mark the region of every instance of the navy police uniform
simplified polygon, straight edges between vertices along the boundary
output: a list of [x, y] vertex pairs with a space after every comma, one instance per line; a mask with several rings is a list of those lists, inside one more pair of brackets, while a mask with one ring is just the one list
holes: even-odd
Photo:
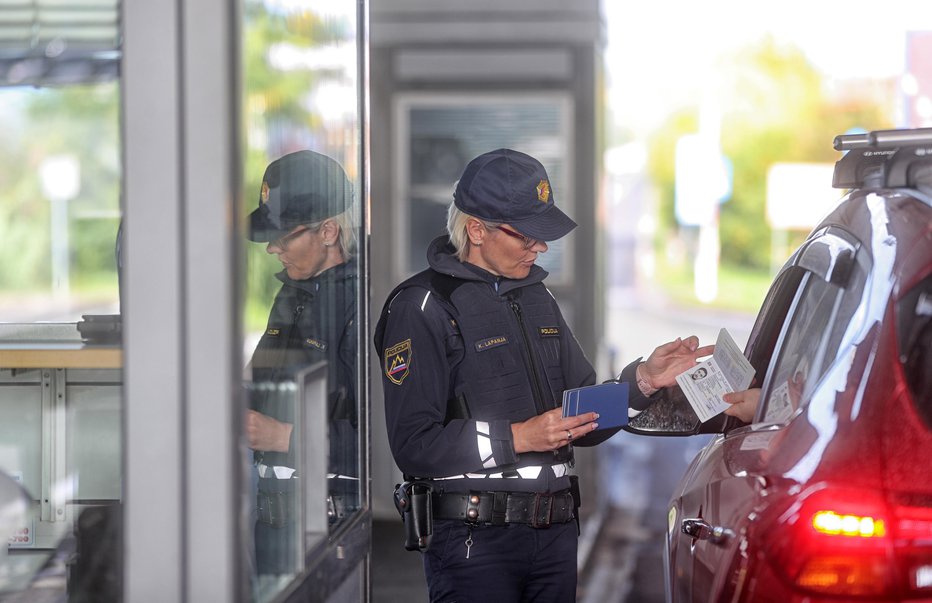
[[[330, 443], [328, 491], [332, 517], [346, 512], [346, 506], [353, 506], [352, 490], [344, 491], [355, 475], [356, 448], [355, 367], [358, 346], [355, 331], [357, 277], [355, 260], [327, 269], [316, 277], [299, 281], [291, 280], [284, 271], [276, 276], [284, 283], [274, 302], [267, 327], [253, 356], [253, 380], [258, 386], [254, 389], [252, 405], [254, 410], [283, 422], [294, 424], [293, 394], [275, 389], [274, 383], [290, 380], [296, 371], [323, 360], [328, 365], [328, 415]], [[258, 572], [263, 574], [289, 573], [294, 569], [293, 526], [296, 476], [292, 471], [296, 466], [293, 430], [289, 452], [255, 451], [254, 458], [259, 470], [256, 535]]]
[[[518, 601], [524, 596], [536, 600], [575, 600], [577, 527], [575, 511], [578, 501], [569, 472], [573, 462], [572, 446], [549, 452], [514, 453], [511, 425], [560, 406], [564, 389], [594, 384], [596, 375], [543, 282], [547, 272], [535, 264], [524, 280], [503, 279], [458, 259], [446, 236], [433, 240], [428, 252], [429, 268], [404, 282], [391, 293], [376, 328], [375, 344], [381, 358], [389, 443], [395, 460], [407, 478], [426, 481], [432, 489], [433, 537], [423, 559], [432, 601], [473, 600]], [[618, 429], [593, 432], [573, 442], [578, 446], [594, 445], [613, 435]]]
[[[327, 404], [330, 435], [328, 498], [332, 520], [344, 512], [344, 506], [358, 504], [357, 462], [356, 368], [357, 356], [356, 313], [358, 281], [356, 263], [351, 260], [331, 267], [308, 279], [292, 280], [285, 270], [275, 276], [283, 283], [274, 301], [267, 327], [252, 358], [252, 409], [280, 421], [295, 425], [294, 390], [281, 384], [290, 383], [298, 371], [323, 360], [328, 367]], [[278, 241], [299, 226], [318, 223], [346, 212], [353, 203], [352, 186], [339, 163], [327, 156], [306, 149], [285, 155], [269, 163], [263, 176], [258, 206], [248, 217], [249, 239], [256, 242], [273, 242], [281, 248], [284, 244]], [[256, 507], [256, 563], [259, 574], [281, 574], [295, 572], [295, 494], [297, 484], [294, 429], [288, 452], [255, 450], [254, 455], [258, 476]]]

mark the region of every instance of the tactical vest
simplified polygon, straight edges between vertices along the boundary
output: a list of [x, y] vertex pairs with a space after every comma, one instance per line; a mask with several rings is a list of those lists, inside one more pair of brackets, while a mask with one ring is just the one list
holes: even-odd
[[[556, 303], [543, 284], [538, 283], [510, 291], [504, 295], [489, 295], [489, 283], [459, 279], [431, 271], [424, 271], [400, 284], [390, 295], [389, 300], [404, 288], [415, 286], [429, 290], [437, 304], [424, 307], [426, 312], [442, 312], [448, 328], [446, 342], [448, 357], [457, 355], [455, 347], [462, 347], [462, 358], [453, 368], [445, 422], [457, 419], [524, 421], [560, 405], [565, 384], [561, 363], [560, 322]], [[517, 465], [492, 468], [485, 473], [511, 472], [518, 467], [573, 462], [572, 447], [566, 446], [556, 451], [521, 453]], [[381, 320], [375, 333], [381, 350]]]
[[[323, 360], [328, 365], [328, 421], [332, 425], [340, 421], [356, 426], [355, 376], [356, 346], [352, 326], [355, 314], [355, 275], [349, 275], [345, 279], [327, 283], [314, 293], [286, 284], [274, 304], [266, 331], [260, 340], [253, 357], [253, 374], [254, 390], [251, 396], [251, 409], [286, 423], [294, 423], [294, 406], [296, 393], [291, 381], [297, 371]], [[295, 467], [294, 450], [287, 453], [264, 451], [256, 454], [264, 464]], [[344, 341], [347, 331], [350, 341]]]

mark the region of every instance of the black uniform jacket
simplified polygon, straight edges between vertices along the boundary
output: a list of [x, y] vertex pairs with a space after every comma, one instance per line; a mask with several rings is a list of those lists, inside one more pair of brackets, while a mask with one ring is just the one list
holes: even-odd
[[[284, 270], [276, 275], [283, 284], [274, 301], [266, 330], [258, 344], [252, 360], [253, 381], [257, 384], [252, 399], [252, 408], [283, 422], [294, 423], [294, 394], [288, 390], [278, 391], [269, 384], [292, 379], [297, 371], [322, 360], [328, 362], [328, 417], [332, 433], [336, 426], [355, 427], [357, 421], [355, 389], [356, 385], [357, 337], [356, 332], [357, 268], [354, 260], [331, 268], [312, 278], [298, 281], [290, 279]], [[289, 453], [264, 452], [262, 463], [295, 467], [293, 446]]]
[[[547, 273], [535, 264], [527, 278], [516, 280], [497, 277], [475, 266], [458, 261], [446, 236], [433, 241], [427, 254], [430, 268], [399, 285], [389, 296], [376, 328], [375, 345], [380, 358], [390, 447], [397, 465], [408, 476], [433, 479], [435, 488], [460, 492], [471, 490], [549, 492], [570, 486], [566, 470], [573, 459], [570, 446], [555, 452], [515, 454], [510, 424], [523, 421], [561, 405], [563, 390], [595, 383], [595, 372], [566, 324], [554, 298], [542, 282]], [[585, 437], [578, 444], [598, 443], [615, 431], [587, 441]]]

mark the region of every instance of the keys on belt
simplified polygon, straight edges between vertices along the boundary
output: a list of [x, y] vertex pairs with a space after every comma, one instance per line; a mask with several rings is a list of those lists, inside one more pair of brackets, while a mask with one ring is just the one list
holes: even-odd
[[575, 505], [572, 492], [569, 489], [549, 494], [511, 492], [433, 493], [433, 501], [434, 519], [460, 519], [467, 523], [478, 524], [503, 525], [509, 523], [523, 523], [535, 528], [546, 528], [555, 523], [565, 523], [575, 518]]

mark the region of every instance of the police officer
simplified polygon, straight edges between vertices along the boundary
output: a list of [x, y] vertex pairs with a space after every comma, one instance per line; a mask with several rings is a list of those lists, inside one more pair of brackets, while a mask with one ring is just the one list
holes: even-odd
[[351, 184], [341, 166], [330, 157], [310, 151], [298, 151], [277, 159], [268, 166], [263, 177], [258, 206], [249, 216], [249, 239], [267, 243], [267, 252], [277, 256], [284, 269], [275, 276], [283, 283], [271, 310], [267, 327], [252, 358], [253, 398], [245, 419], [246, 433], [258, 472], [256, 540], [256, 561], [258, 574], [287, 574], [295, 571], [295, 490], [297, 482], [295, 451], [294, 394], [276, 385], [293, 379], [295, 372], [323, 359], [328, 365], [328, 408], [330, 435], [329, 496], [331, 519], [353, 505], [359, 482], [355, 482], [357, 417], [355, 405], [357, 343], [355, 333], [357, 277], [353, 220], [353, 196]]
[[[599, 430], [595, 412], [563, 419], [560, 405], [564, 389], [594, 384], [596, 374], [564, 320], [554, 299], [542, 282], [547, 273], [535, 263], [551, 242], [569, 233], [577, 225], [555, 205], [553, 188], [543, 166], [535, 159], [516, 150], [500, 149], [478, 156], [468, 164], [456, 186], [447, 221], [448, 234], [433, 241], [428, 249], [429, 268], [402, 283], [389, 295], [376, 328], [375, 345], [381, 358], [387, 427], [393, 457], [407, 479], [429, 489], [433, 515], [432, 537], [419, 540], [431, 601], [575, 601], [577, 549], [576, 496], [570, 474], [574, 445], [594, 445], [618, 430]], [[699, 348], [695, 336], [658, 347], [645, 362], [635, 361], [619, 377], [637, 384], [630, 404], [645, 407], [646, 395], [675, 382], [675, 375], [695, 365], [697, 357], [711, 353], [712, 347]], [[411, 503], [404, 491], [396, 494], [402, 507]]]

